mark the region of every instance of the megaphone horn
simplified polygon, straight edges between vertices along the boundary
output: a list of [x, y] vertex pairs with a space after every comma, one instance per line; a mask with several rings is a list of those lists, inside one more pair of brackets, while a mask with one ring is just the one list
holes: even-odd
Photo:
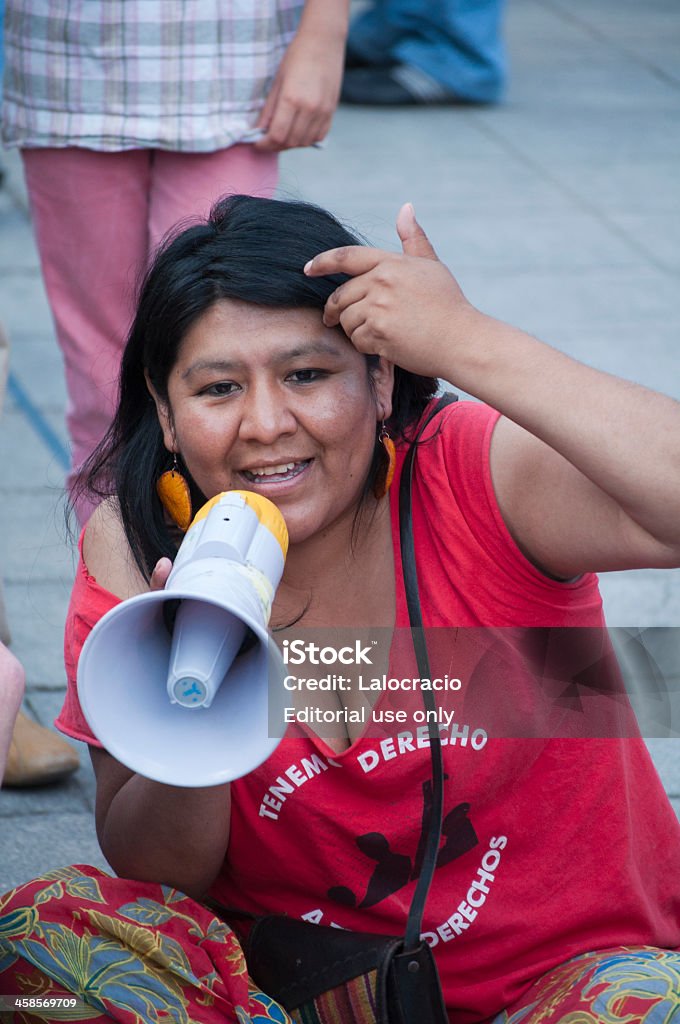
[[269, 723], [281, 720], [285, 666], [267, 628], [273, 599], [282, 574], [289, 540], [281, 512], [266, 498], [248, 491], [229, 491], [215, 497], [199, 511], [184, 538], [164, 590], [138, 595], [118, 604], [96, 624], [83, 647], [78, 666], [78, 691], [82, 709], [96, 737], [112, 755], [136, 772], [163, 783], [191, 787], [217, 785], [242, 776], [262, 763], [278, 745], [280, 737], [270, 736]]

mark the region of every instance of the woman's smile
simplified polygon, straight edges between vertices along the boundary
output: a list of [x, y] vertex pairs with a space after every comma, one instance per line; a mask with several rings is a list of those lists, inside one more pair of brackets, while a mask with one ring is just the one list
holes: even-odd
[[294, 460], [288, 461], [284, 461], [242, 470], [240, 472], [250, 484], [269, 487], [297, 479], [311, 466], [313, 459]]
[[392, 381], [391, 365], [382, 363], [369, 370], [365, 357], [358, 353], [340, 330], [325, 327], [317, 310], [262, 307], [240, 301], [220, 300], [188, 330], [168, 382], [168, 403], [157, 402], [167, 449], [178, 453], [199, 489], [207, 498], [231, 488], [250, 489], [269, 497], [279, 505], [287, 523], [292, 544], [307, 539], [346, 514], [354, 516], [373, 459], [379, 422], [389, 416]]

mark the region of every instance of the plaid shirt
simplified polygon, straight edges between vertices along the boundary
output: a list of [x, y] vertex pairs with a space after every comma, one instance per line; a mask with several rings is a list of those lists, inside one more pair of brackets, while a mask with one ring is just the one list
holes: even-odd
[[6, 145], [31, 147], [75, 145], [102, 151], [149, 148], [208, 153], [235, 144], [254, 123], [284, 50], [294, 34], [303, 0], [92, 0], [10, 0], [6, 3], [3, 138]]

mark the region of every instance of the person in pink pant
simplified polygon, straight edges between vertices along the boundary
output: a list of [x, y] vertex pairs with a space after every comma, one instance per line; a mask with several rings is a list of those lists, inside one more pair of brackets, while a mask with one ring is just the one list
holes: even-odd
[[[20, 147], [46, 289], [64, 359], [68, 397], [67, 424], [73, 450], [69, 491], [81, 467], [108, 428], [116, 400], [119, 363], [132, 312], [137, 281], [162, 237], [179, 221], [205, 216], [217, 196], [234, 192], [271, 197], [277, 182], [277, 151], [320, 142], [328, 132], [339, 94], [350, 0], [273, 0], [253, 6], [250, 16], [218, 0], [131, 0], [45, 8], [39, 0], [8, 0], [6, 11], [3, 134], [5, 145]], [[76, 503], [77, 518], [84, 524], [95, 505], [81, 498]]]

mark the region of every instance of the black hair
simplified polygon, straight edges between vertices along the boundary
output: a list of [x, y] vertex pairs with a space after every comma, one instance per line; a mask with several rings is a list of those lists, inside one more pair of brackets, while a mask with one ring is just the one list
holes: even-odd
[[[162, 245], [141, 284], [136, 312], [121, 362], [118, 407], [109, 431], [83, 467], [74, 494], [89, 492], [100, 498], [117, 495], [125, 533], [138, 566], [147, 579], [160, 556], [175, 556], [178, 547], [176, 533], [168, 527], [154, 483], [170, 464], [154, 402], [146, 385], [145, 370], [160, 400], [167, 400], [167, 384], [182, 342], [192, 325], [220, 299], [236, 299], [267, 307], [312, 308], [322, 311], [329, 296], [347, 278], [345, 274], [313, 278], [302, 273], [305, 262], [326, 249], [364, 243], [328, 212], [312, 204], [235, 195], [218, 201], [206, 221], [185, 228]], [[394, 439], [402, 438], [417, 420], [437, 388], [437, 379], [418, 376], [395, 367], [391, 414], [387, 426]], [[384, 447], [377, 443], [361, 501], [365, 501], [384, 468]], [[186, 473], [195, 509], [206, 500]], [[366, 356], [368, 371], [377, 364], [377, 356]]]

